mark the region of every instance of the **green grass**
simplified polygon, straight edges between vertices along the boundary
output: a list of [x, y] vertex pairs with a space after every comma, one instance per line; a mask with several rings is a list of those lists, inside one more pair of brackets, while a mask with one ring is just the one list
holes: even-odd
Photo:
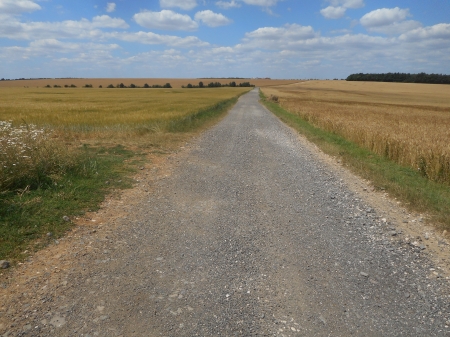
[[342, 137], [313, 126], [297, 115], [290, 113], [275, 103], [267, 100], [264, 95], [260, 93], [261, 101], [264, 105], [284, 122], [302, 134], [310, 141], [316, 144], [326, 153], [339, 158], [358, 175], [371, 181], [375, 188], [386, 191], [391, 195], [402, 201], [411, 211], [430, 214], [436, 223], [446, 229], [450, 229], [450, 187], [428, 180], [421, 174], [408, 167], [401, 166], [387, 159], [358, 146]]
[[[26, 189], [0, 192], [0, 259], [22, 260], [27, 254], [22, 253], [26, 250], [32, 251], [43, 246], [50, 240], [60, 237], [73, 225], [63, 220], [64, 216], [72, 217], [84, 214], [85, 211], [96, 211], [106, 195], [114, 189], [132, 187], [131, 180], [127, 177], [134, 171], [133, 166], [126, 162], [133, 158], [138, 159], [135, 154], [119, 146], [109, 149], [84, 147], [77, 167], [68, 172], [50, 184], [40, 185], [37, 189], [31, 190]], [[54, 234], [50, 237], [46, 236], [49, 232]]]

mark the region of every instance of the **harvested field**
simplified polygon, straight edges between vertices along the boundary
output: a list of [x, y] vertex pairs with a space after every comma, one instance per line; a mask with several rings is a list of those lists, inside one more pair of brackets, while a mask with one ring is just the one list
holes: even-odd
[[441, 85], [362, 82], [326, 81], [310, 81], [296, 84], [262, 88], [264, 93], [268, 98], [271, 94], [278, 96], [280, 105], [287, 110], [300, 116], [316, 126], [340, 135], [378, 154], [386, 157], [402, 165], [411, 167], [419, 171], [425, 176], [434, 181], [450, 184], [450, 86]]

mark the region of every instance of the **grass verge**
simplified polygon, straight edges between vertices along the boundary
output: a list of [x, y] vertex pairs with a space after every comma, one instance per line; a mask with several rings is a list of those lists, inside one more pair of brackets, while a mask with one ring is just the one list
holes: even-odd
[[84, 147], [81, 151], [77, 165], [60, 177], [48, 184], [42, 185], [35, 189], [26, 188], [0, 192], [0, 259], [21, 260], [31, 253], [64, 234], [72, 226], [72, 222], [62, 219], [66, 216], [71, 217], [83, 215], [85, 211], [97, 210], [105, 195], [115, 189], [131, 187], [131, 180], [128, 176], [133, 172], [132, 166], [125, 162], [137, 156], [133, 153], [120, 146], [108, 149]]
[[412, 211], [430, 214], [435, 222], [444, 229], [450, 229], [450, 187], [431, 181], [411, 168], [401, 166], [366, 149], [362, 148], [338, 135], [323, 130], [312, 125], [300, 117], [285, 110], [276, 103], [270, 101], [260, 92], [261, 101], [264, 105], [284, 122], [295, 129], [309, 140], [319, 146], [326, 153], [338, 157], [357, 174], [371, 181], [375, 188], [386, 191], [400, 200]]

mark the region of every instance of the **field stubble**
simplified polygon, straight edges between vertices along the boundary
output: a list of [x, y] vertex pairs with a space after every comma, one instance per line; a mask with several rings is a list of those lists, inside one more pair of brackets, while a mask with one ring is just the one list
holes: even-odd
[[274, 95], [278, 96], [280, 105], [290, 112], [296, 114], [316, 126], [341, 136], [377, 154], [388, 158], [401, 165], [411, 167], [431, 180], [450, 185], [450, 86], [440, 85], [354, 82], [332, 81], [313, 81], [296, 84], [262, 89], [266, 96]]

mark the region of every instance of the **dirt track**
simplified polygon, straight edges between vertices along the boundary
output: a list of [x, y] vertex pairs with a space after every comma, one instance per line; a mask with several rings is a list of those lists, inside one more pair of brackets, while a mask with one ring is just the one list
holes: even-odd
[[[257, 90], [243, 96], [226, 118], [187, 149], [169, 159], [171, 171], [143, 171], [134, 192], [120, 200], [112, 201], [87, 224], [17, 269], [13, 281], [0, 290], [4, 304], [0, 313], [0, 333], [11, 336], [369, 336], [450, 336], [450, 296], [446, 270], [440, 269], [425, 242], [411, 236], [395, 217], [384, 218], [384, 210], [372, 208], [291, 131], [259, 105]], [[436, 242], [433, 249], [448, 252], [446, 242], [432, 234], [429, 242]]]

